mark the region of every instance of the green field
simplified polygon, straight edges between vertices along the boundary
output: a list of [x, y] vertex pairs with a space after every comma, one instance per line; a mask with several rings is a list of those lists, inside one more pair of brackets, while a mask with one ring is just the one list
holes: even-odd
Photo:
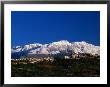
[[57, 59], [53, 62], [49, 62], [45, 61], [33, 64], [32, 63], [24, 64], [11, 64], [11, 76], [14, 77], [99, 77], [100, 75], [100, 59], [90, 58], [83, 58], [81, 59]]

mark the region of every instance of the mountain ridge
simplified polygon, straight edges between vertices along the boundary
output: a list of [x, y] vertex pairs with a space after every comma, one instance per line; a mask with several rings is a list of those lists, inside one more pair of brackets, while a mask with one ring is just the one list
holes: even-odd
[[88, 43], [84, 41], [78, 42], [71, 42], [70, 44], [70, 42], [66, 40], [62, 40], [60, 41], [54, 42], [47, 44], [42, 44], [38, 43], [30, 44], [22, 46], [17, 46], [12, 48], [11, 50], [12, 54], [17, 54], [21, 55], [22, 53], [22, 55], [26, 54], [24, 55], [33, 54], [47, 54], [45, 55], [50, 54], [55, 54], [62, 53], [66, 53], [71, 52], [69, 51], [76, 53], [74, 54], [84, 53], [88, 53], [93, 55], [98, 54], [96, 55], [100, 55], [100, 47], [98, 46], [96, 46], [92, 44]]

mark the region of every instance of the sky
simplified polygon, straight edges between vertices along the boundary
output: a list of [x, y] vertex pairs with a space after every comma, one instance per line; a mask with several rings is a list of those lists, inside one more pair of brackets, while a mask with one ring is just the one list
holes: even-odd
[[63, 40], [67, 40], [70, 42], [74, 42], [85, 41], [92, 44], [99, 46], [100, 44], [100, 12], [98, 11], [12, 11], [11, 14], [11, 45], [13, 46], [24, 45], [32, 43], [37, 43], [46, 44], [57, 41]]

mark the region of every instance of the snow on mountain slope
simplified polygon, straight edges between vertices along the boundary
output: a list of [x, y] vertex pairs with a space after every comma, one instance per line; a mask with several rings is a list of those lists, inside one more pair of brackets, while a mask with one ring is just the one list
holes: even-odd
[[98, 54], [100, 54], [100, 47], [99, 46], [95, 46], [91, 44], [89, 44], [84, 41], [80, 42], [76, 42], [72, 43], [72, 47], [71, 45], [72, 49], [72, 51], [73, 49], [75, 53], [89, 53], [93, 55]]
[[71, 43], [66, 40], [62, 40], [60, 41], [47, 44], [38, 44], [40, 43], [26, 45], [22, 47], [21, 46], [17, 46], [11, 49], [12, 53], [22, 52], [25, 51], [29, 54], [56, 54], [62, 52], [67, 53], [69, 51], [75, 52], [76, 54], [81, 53], [89, 53], [93, 55], [97, 54], [100, 55], [100, 47], [98, 46], [93, 45], [85, 42], [86, 41], [77, 42], [73, 42]]
[[37, 47], [41, 47], [42, 45], [43, 44], [36, 43], [35, 44], [31, 44], [22, 46], [18, 46], [14, 47], [11, 49], [12, 53], [17, 52], [29, 50]]
[[17, 52], [18, 52], [22, 51], [22, 47], [20, 46], [15, 46], [17, 47], [13, 47], [11, 50], [12, 53]]

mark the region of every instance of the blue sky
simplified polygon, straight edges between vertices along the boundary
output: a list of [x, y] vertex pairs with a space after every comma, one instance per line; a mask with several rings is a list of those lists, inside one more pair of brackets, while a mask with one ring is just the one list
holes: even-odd
[[23, 45], [33, 43], [42, 43], [42, 44], [54, 42], [54, 41], [67, 40], [70, 42], [81, 41], [85, 41], [92, 44], [96, 45], [100, 45], [100, 12], [96, 11], [49, 11], [51, 12], [47, 11], [12, 11], [11, 14], [11, 42], [12, 46]]

